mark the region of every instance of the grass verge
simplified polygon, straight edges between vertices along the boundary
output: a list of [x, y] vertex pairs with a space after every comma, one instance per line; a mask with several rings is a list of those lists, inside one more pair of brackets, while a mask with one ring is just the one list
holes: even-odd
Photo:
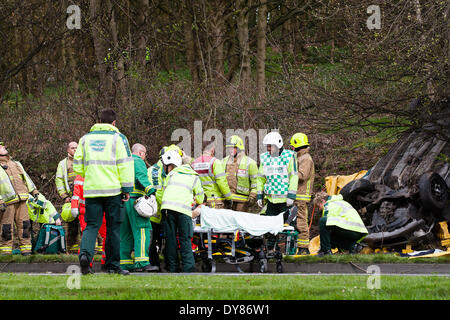
[[369, 282], [371, 277], [358, 275], [346, 276], [310, 276], [300, 275], [296, 276], [288, 275], [284, 276], [268, 275], [249, 276], [199, 275], [176, 275], [126, 276], [99, 274], [79, 277], [79, 288], [69, 289], [67, 284], [71, 281], [70, 276], [38, 276], [19, 274], [0, 274], [0, 290], [2, 300], [117, 300], [301, 300], [434, 300], [443, 300], [448, 299], [450, 283], [450, 277], [434, 276], [379, 276], [379, 289], [370, 289]]

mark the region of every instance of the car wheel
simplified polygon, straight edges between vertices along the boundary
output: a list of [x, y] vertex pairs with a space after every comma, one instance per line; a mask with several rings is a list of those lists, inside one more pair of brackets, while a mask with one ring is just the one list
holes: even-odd
[[375, 191], [373, 184], [369, 181], [365, 179], [358, 179], [349, 182], [341, 189], [340, 193], [343, 197], [344, 200], [348, 202], [353, 206], [358, 206], [358, 200], [355, 198], [359, 195], [365, 195], [371, 192]]
[[419, 180], [419, 191], [420, 199], [424, 208], [429, 210], [438, 211], [442, 211], [445, 207], [447, 203], [448, 199], [448, 189], [445, 181], [439, 174], [430, 172], [422, 175]]

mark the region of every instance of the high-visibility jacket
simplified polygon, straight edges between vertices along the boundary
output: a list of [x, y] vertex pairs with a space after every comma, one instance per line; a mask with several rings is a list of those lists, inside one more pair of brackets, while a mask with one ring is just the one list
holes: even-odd
[[[38, 201], [36, 202], [33, 197], [29, 194], [29, 199], [27, 202], [28, 212], [30, 220], [34, 222], [41, 223], [48, 223], [53, 224], [58, 218], [60, 216], [51, 202], [45, 198], [45, 196], [39, 193], [38, 197]], [[36, 204], [41, 204], [41, 206], [37, 206]], [[38, 207], [43, 208], [43, 209], [39, 210]]]
[[166, 179], [164, 180], [161, 210], [167, 209], [182, 213], [192, 217], [192, 207], [195, 201], [198, 204], [202, 204], [204, 200], [204, 191], [199, 176], [190, 166], [186, 164], [175, 168], [168, 174]]
[[135, 179], [133, 191], [129, 196], [135, 197], [139, 197], [151, 194], [155, 192], [155, 190], [150, 182], [148, 178], [146, 165], [143, 159], [136, 155], [132, 155], [134, 161], [135, 175]]
[[208, 155], [203, 155], [193, 161], [191, 165], [193, 169], [197, 172], [200, 178], [203, 189], [206, 195], [208, 200], [232, 200], [232, 195], [230, 189], [227, 182], [226, 175], [223, 165], [220, 160], [217, 159]]
[[[80, 227], [81, 231], [83, 232], [87, 225], [84, 218], [85, 212], [85, 200], [83, 194], [83, 190], [84, 178], [78, 174], [74, 182], [74, 186], [73, 195], [71, 201], [71, 212], [74, 217], [79, 219]], [[105, 242], [106, 234], [106, 220], [104, 214], [102, 224], [99, 230], [100, 235], [103, 239], [103, 253], [104, 251]], [[102, 264], [104, 264], [104, 252], [102, 258]]]
[[[336, 226], [341, 228], [347, 230], [358, 232], [367, 235], [368, 232], [361, 218], [358, 213], [348, 202], [344, 201], [342, 195], [329, 196], [327, 201], [324, 205], [323, 213], [322, 216], [327, 216], [326, 226]], [[359, 241], [363, 239], [362, 237]]]
[[314, 163], [310, 154], [309, 153], [309, 148], [305, 148], [307, 149], [302, 149], [297, 152], [297, 164], [299, 181], [298, 182], [298, 187], [296, 196], [296, 200], [309, 201], [311, 200], [311, 194], [312, 194], [315, 175]]
[[57, 191], [61, 198], [64, 199], [72, 196], [72, 192], [71, 183], [75, 179], [76, 175], [73, 170], [69, 170], [69, 157], [67, 157], [60, 161], [58, 165], [55, 180]]
[[85, 213], [85, 201], [83, 193], [84, 178], [80, 175], [77, 175], [75, 179], [74, 184], [73, 195], [71, 199], [71, 208], [72, 216], [76, 218]]
[[163, 169], [163, 165], [160, 159], [158, 162], [149, 168], [147, 172], [148, 176], [154, 190], [156, 190], [155, 195], [158, 207], [157, 215], [150, 218], [151, 221], [155, 223], [161, 223], [161, 208], [163, 193], [164, 192], [163, 188], [163, 184], [165, 177], [166, 179], [166, 174]]
[[[229, 186], [232, 193], [232, 201], [243, 202], [248, 201], [249, 195], [253, 196], [256, 200], [257, 189], [257, 183], [258, 167], [256, 161], [245, 155], [244, 152], [240, 152], [234, 159], [229, 156], [225, 157], [222, 161], [226, 172], [227, 180]], [[233, 161], [236, 160], [237, 166], [237, 170], [233, 170]]]
[[295, 153], [291, 150], [283, 149], [280, 155], [276, 157], [273, 157], [267, 152], [260, 155], [260, 165], [258, 173], [257, 186], [257, 198], [262, 200], [265, 196], [269, 202], [276, 204], [286, 202], [288, 198], [295, 200], [298, 186], [297, 166]]
[[[28, 198], [30, 193], [32, 193], [37, 190], [33, 182], [24, 169], [20, 162], [11, 160], [9, 159], [6, 163], [8, 167], [6, 170], [0, 166], [0, 199], [7, 205], [17, 202], [22, 201], [26, 201]], [[24, 184], [20, 189], [14, 186], [16, 184]], [[15, 176], [11, 176], [8, 174], [13, 172], [13, 171], [18, 174]], [[15, 166], [15, 169], [10, 167]]]
[[85, 177], [84, 190], [84, 197], [89, 198], [113, 196], [120, 194], [122, 192], [129, 193], [133, 192], [134, 182], [134, 161], [129, 146], [127, 138], [114, 126], [110, 124], [98, 123], [93, 126], [88, 133], [80, 139], [77, 150], [74, 156], [74, 161], [73, 168], [75, 173]]

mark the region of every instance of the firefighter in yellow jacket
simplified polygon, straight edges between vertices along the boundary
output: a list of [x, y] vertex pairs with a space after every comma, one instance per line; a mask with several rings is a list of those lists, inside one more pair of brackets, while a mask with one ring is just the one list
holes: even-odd
[[309, 239], [308, 216], [308, 204], [311, 200], [311, 196], [313, 188], [315, 173], [314, 163], [310, 154], [309, 153], [310, 148], [307, 136], [303, 133], [295, 133], [290, 140], [290, 145], [297, 153], [298, 186], [295, 203], [298, 209], [297, 218], [296, 222], [299, 233], [297, 241], [297, 245], [298, 249], [297, 254], [309, 254]]
[[256, 203], [257, 189], [257, 183], [258, 167], [256, 162], [245, 154], [244, 142], [239, 136], [233, 135], [227, 140], [226, 147], [229, 155], [222, 160], [225, 170], [228, 184], [232, 193], [232, 202], [233, 200], [232, 210], [247, 212], [249, 208]]
[[[70, 203], [73, 192], [74, 182], [76, 175], [73, 171], [73, 157], [78, 146], [77, 142], [71, 141], [67, 146], [67, 157], [60, 161], [58, 165], [56, 174], [55, 179], [55, 184], [59, 195], [62, 200], [66, 203]], [[80, 227], [78, 218], [72, 221], [67, 223], [67, 247], [70, 253], [78, 253], [79, 247], [79, 243]]]
[[31, 240], [31, 225], [28, 212], [27, 203], [30, 194], [37, 199], [39, 193], [34, 184], [24, 169], [20, 162], [12, 160], [3, 142], [0, 142], [0, 205], [1, 221], [0, 254], [12, 254], [13, 239], [14, 231], [14, 224], [16, 224], [19, 243], [19, 247], [22, 255], [30, 255], [32, 247]]

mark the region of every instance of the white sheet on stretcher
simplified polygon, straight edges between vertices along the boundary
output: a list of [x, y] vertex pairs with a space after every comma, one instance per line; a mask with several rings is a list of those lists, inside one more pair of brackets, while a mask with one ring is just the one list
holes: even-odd
[[238, 230], [244, 231], [255, 236], [259, 236], [266, 233], [270, 233], [275, 235], [282, 231], [283, 231], [283, 212], [276, 216], [268, 216], [253, 214], [245, 212], [222, 209], [218, 209], [210, 208], [206, 206], [202, 206], [200, 210], [201, 229], [206, 229], [211, 228], [215, 232], [234, 232]]

